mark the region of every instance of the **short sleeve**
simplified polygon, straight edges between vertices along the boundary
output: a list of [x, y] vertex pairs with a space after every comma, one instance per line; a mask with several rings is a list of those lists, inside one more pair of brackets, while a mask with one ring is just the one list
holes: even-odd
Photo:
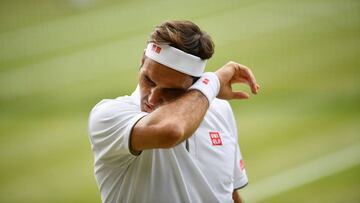
[[239, 147], [239, 145], [237, 145], [237, 148], [235, 158], [234, 177], [234, 190], [240, 189], [244, 187], [248, 184], [248, 177], [247, 177], [245, 168], [243, 159], [242, 159]]
[[235, 153], [234, 174], [234, 190], [240, 189], [244, 187], [248, 184], [248, 177], [247, 177], [245, 168], [244, 161], [241, 154], [240, 147], [238, 143], [238, 135], [236, 123], [231, 107], [229, 107], [230, 109], [229, 118], [230, 116], [230, 123], [231, 131], [235, 137], [236, 151], [233, 153]]
[[104, 100], [102, 101], [94, 107], [90, 114], [89, 121], [89, 133], [91, 145], [95, 155], [95, 159], [110, 162], [115, 161], [126, 155], [131, 155], [129, 148], [129, 143], [131, 132], [137, 121], [148, 113], [141, 112], [139, 107], [124, 99], [117, 99], [115, 100]]

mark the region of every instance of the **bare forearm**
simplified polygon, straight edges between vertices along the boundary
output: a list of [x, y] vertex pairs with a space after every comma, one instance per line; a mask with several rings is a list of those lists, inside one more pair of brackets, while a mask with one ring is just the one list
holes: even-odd
[[172, 104], [170, 104], [168, 108], [173, 110], [168, 115], [175, 124], [179, 125], [180, 128], [183, 129], [183, 134], [179, 142], [181, 142], [191, 136], [196, 130], [199, 126], [203, 119], [209, 106], [209, 103], [205, 96], [200, 92], [196, 90], [190, 90], [184, 97], [176, 101]]
[[243, 202], [238, 192], [237, 191], [233, 191], [233, 199], [234, 203], [242, 203]]
[[[133, 133], [137, 136], [133, 136], [135, 140], [133, 148], [136, 150], [140, 150], [152, 148], [156, 146], [160, 148], [173, 147], [189, 137], [193, 134], [200, 124], [209, 106], [209, 103], [204, 95], [200, 92], [196, 90], [190, 90], [179, 98], [169, 103], [163, 105], [158, 108], [147, 116], [140, 120], [133, 129]], [[154, 138], [150, 140], [143, 136], [150, 136]]]

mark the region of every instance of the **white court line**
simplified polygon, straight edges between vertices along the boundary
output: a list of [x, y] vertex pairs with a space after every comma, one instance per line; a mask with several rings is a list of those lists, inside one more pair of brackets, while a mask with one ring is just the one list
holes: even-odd
[[344, 149], [303, 164], [300, 166], [267, 178], [261, 181], [252, 184], [252, 183], [249, 184], [246, 193], [244, 190], [244, 195], [246, 202], [252, 203], [264, 200], [271, 197], [312, 182], [322, 178], [336, 173], [347, 169], [360, 164], [360, 143], [351, 146]]

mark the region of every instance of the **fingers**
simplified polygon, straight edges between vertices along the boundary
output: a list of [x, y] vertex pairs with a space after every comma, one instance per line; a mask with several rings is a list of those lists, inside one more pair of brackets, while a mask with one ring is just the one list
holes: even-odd
[[249, 98], [249, 94], [245, 92], [241, 91], [236, 91], [238, 92], [233, 91], [232, 86], [232, 84], [237, 83], [244, 83], [248, 84], [253, 94], [257, 94], [260, 87], [257, 83], [255, 76], [249, 68], [243, 65], [233, 62], [228, 62], [228, 63], [218, 70], [217, 69], [216, 73], [219, 79], [221, 85], [219, 95], [218, 93], [218, 98], [225, 99], [247, 99]]
[[257, 94], [260, 87], [259, 85], [255, 83], [251, 83], [250, 85], [252, 93], [255, 94]]
[[240, 92], [242, 91], [238, 92], [233, 92], [232, 96], [234, 100], [235, 99], [248, 99], [249, 97], [249, 95], [245, 92]]
[[247, 83], [249, 86], [253, 94], [257, 94], [258, 91], [260, 87], [257, 83], [254, 75], [251, 70], [247, 67], [243, 65], [235, 63], [236, 65], [236, 70], [238, 73], [239, 78], [238, 81]]
[[256, 84], [256, 93], [259, 91], [260, 87], [260, 85]]

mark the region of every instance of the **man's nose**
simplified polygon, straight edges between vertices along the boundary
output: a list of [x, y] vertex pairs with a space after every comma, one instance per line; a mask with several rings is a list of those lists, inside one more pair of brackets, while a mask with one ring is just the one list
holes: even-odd
[[162, 93], [161, 95], [161, 90], [157, 88], [152, 88], [149, 96], [148, 97], [148, 104], [152, 106], [153, 107], [154, 107], [161, 104], [163, 102]]

